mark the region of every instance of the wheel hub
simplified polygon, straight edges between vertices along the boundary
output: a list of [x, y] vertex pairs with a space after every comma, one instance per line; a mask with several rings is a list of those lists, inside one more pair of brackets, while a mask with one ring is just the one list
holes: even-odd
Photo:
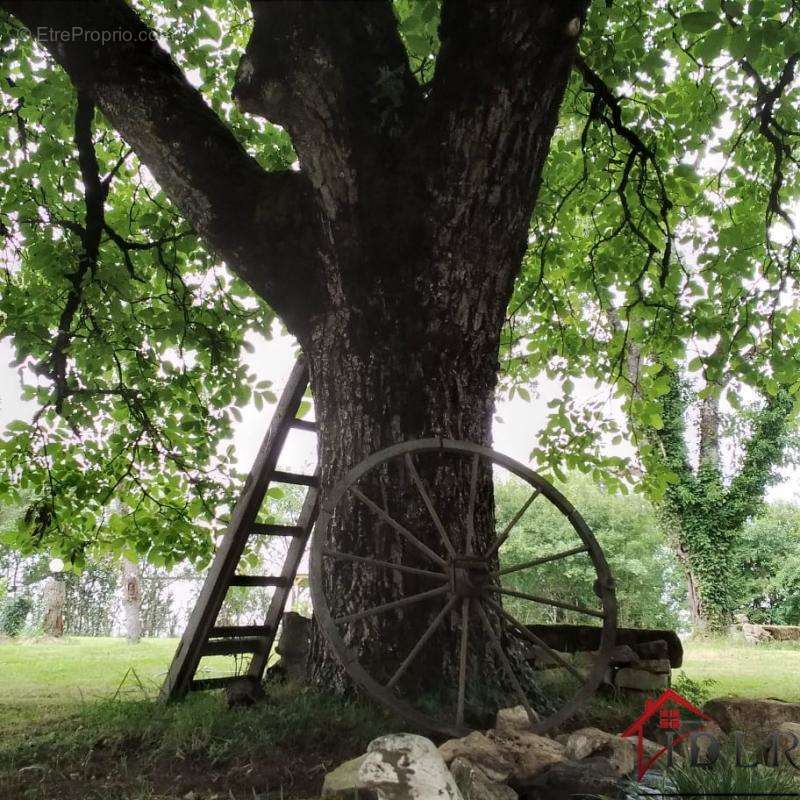
[[452, 593], [459, 597], [480, 597], [483, 593], [484, 588], [489, 581], [489, 569], [485, 560], [478, 556], [470, 555], [458, 555], [450, 559], [449, 564], [450, 585]]

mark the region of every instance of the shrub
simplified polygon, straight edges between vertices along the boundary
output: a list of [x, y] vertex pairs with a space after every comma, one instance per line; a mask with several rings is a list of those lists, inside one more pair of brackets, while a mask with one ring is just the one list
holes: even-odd
[[701, 707], [709, 698], [718, 682], [712, 679], [693, 680], [682, 671], [673, 679], [671, 688], [695, 706]]
[[0, 604], [0, 633], [13, 637], [17, 636], [24, 627], [26, 618], [32, 608], [32, 602], [26, 597], [19, 596], [4, 598]]

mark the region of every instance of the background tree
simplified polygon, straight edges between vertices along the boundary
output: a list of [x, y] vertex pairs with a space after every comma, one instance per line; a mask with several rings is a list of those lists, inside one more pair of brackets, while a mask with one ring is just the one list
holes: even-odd
[[65, 603], [65, 627], [68, 634], [79, 636], [111, 636], [119, 615], [120, 603], [119, 578], [119, 564], [115, 558], [90, 553], [83, 568], [78, 571], [72, 570], [65, 572], [64, 579], [66, 592]]
[[691, 464], [685, 428], [688, 389], [674, 373], [670, 373], [670, 390], [660, 398], [663, 426], [649, 433], [653, 448], [651, 461], [662, 464], [677, 477], [668, 486], [660, 503], [664, 526], [670, 535], [687, 576], [692, 623], [697, 632], [722, 629], [730, 620], [735, 606], [734, 586], [737, 578], [737, 565], [734, 557], [745, 522], [761, 510], [767, 485], [774, 480], [774, 469], [782, 463], [789, 437], [787, 429], [793, 410], [792, 400], [782, 388], [767, 400], [754, 416], [740, 465], [726, 477], [720, 447], [723, 432], [718, 400], [711, 394], [699, 401], [696, 466]]
[[[621, 625], [635, 627], [654, 627], [675, 629], [681, 626], [686, 596], [680, 567], [658, 523], [657, 514], [646, 499], [640, 495], [612, 493], [596, 485], [587, 476], [570, 472], [566, 482], [557, 486], [580, 509], [603, 549], [615, 578]], [[501, 548], [501, 563], [516, 564], [566, 550], [575, 544], [574, 531], [554, 507], [533, 503], [518, 523], [521, 535]], [[591, 604], [594, 596], [593, 585], [596, 575], [585, 559], [575, 559], [543, 565], [534, 573], [525, 571], [516, 573], [508, 584], [517, 590], [547, 596], [564, 602], [584, 605]], [[498, 520], [501, 525], [515, 514], [527, 497], [523, 485], [511, 481], [496, 485]], [[573, 612], [543, 607], [541, 616], [526, 618], [525, 622], [585, 624], [585, 619]], [[533, 610], [530, 604], [522, 603], [511, 612], [521, 619]]]
[[[239, 358], [246, 334], [278, 315], [308, 355], [321, 442], [322, 490], [368, 453], [397, 440], [438, 434], [488, 443], [499, 361], [519, 378], [515, 365], [566, 377], [585, 370], [621, 388], [629, 342], [636, 342], [645, 364], [679, 362], [693, 337], [716, 337], [725, 322], [725, 358], [743, 381], [764, 373], [782, 386], [791, 383], [799, 322], [783, 299], [793, 291], [794, 239], [785, 209], [794, 195], [794, 69], [800, 48], [795, 7], [776, 2], [659, 2], [584, 3], [571, 0], [491, 3], [451, 2], [390, 3], [257, 3], [252, 7], [218, 2], [198, 7], [170, 2], [82, 4], [6, 0], [5, 74], [1, 217], [8, 239], [3, 331], [14, 336], [20, 362], [42, 377], [29, 391], [43, 406], [33, 425], [16, 424], [4, 445], [8, 487], [23, 484], [37, 496], [31, 520], [38, 545], [56, 545], [75, 561], [105, 531], [160, 560], [207, 557], [210, 538], [197, 519], [219, 523], [232, 477], [231, 454], [215, 449], [242, 404], [258, 389]], [[598, 409], [573, 414], [567, 382], [546, 447], [584, 465], [619, 468], [591, 446], [593, 430], [606, 424]], [[109, 47], [82, 40], [44, 41], [54, 61], [46, 59], [20, 27], [122, 31], [131, 35]], [[389, 598], [396, 587], [365, 575], [329, 587], [345, 608]], [[352, 643], [413, 638], [427, 615], [418, 612], [386, 630], [359, 622], [348, 634]], [[465, 474], [425, 474], [454, 521], [463, 518]], [[387, 488], [391, 509], [412, 523], [428, 518], [401, 475], [390, 475]], [[648, 373], [630, 407], [636, 423], [658, 428], [657, 375]], [[369, 541], [373, 520], [355, 509], [333, 538]], [[491, 475], [482, 474], [479, 537], [491, 535]], [[717, 182], [697, 154], [719, 142], [724, 152]], [[132, 510], [129, 516], [97, 526], [112, 494]], [[649, 461], [646, 485], [662, 492], [673, 476]], [[754, 332], [772, 331], [780, 347], [748, 346]], [[147, 22], [162, 30], [171, 55], [148, 40]], [[582, 321], [577, 308], [597, 308], [599, 326]], [[334, 667], [319, 651], [317, 676], [330, 677]], [[560, 131], [542, 175], [564, 96]]]
[[750, 621], [784, 625], [800, 625], [800, 509], [795, 505], [782, 503], [768, 506], [763, 513], [746, 524], [733, 552], [734, 594], [734, 610], [746, 613]]

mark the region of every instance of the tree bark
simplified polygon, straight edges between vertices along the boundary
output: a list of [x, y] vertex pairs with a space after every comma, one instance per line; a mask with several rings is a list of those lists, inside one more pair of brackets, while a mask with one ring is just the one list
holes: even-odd
[[700, 590], [699, 581], [692, 568], [689, 554], [681, 544], [677, 542], [676, 549], [676, 554], [686, 577], [687, 585], [687, 602], [692, 633], [696, 636], [704, 636], [712, 627], [705, 610]]
[[142, 597], [141, 584], [141, 574], [139, 564], [123, 557], [122, 564], [122, 604], [125, 633], [128, 643], [136, 644], [140, 641], [142, 629], [141, 614], [141, 601]]

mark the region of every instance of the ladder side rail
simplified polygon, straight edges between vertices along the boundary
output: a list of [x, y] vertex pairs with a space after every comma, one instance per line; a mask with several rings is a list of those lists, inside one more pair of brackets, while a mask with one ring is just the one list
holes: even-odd
[[[320, 491], [312, 487], [307, 493], [296, 524], [304, 529], [305, 534], [293, 538], [288, 548], [281, 576], [287, 579], [287, 586], [276, 588], [272, 596], [265, 619], [264, 625], [268, 630], [268, 637], [265, 641], [263, 648], [254, 653], [248, 669], [248, 675], [260, 681], [263, 676], [277, 633], [279, 623], [284, 612], [286, 603], [308, 542], [318, 513]], [[319, 479], [320, 471], [318, 467], [314, 474]]]
[[160, 693], [162, 701], [181, 699], [186, 695], [202, 655], [203, 646], [216, 619], [249, 536], [249, 526], [255, 521], [284, 443], [308, 385], [308, 371], [305, 359], [300, 358], [294, 366], [240, 497], [235, 506], [229, 522], [173, 659]]

